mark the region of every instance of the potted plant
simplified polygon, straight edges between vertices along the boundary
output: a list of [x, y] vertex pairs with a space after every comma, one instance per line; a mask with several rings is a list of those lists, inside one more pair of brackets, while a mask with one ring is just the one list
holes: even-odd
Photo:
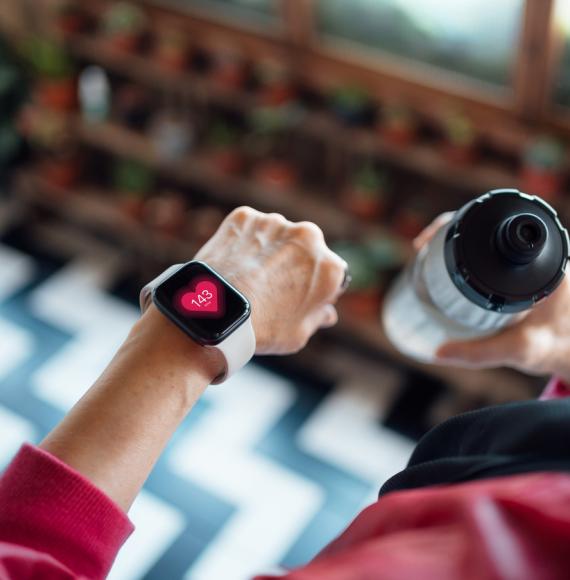
[[350, 184], [344, 191], [342, 195], [342, 204], [346, 209], [359, 218], [367, 220], [377, 220], [381, 219], [385, 216], [388, 204], [387, 181], [387, 174], [376, 169], [373, 164], [368, 164], [353, 174]]
[[386, 105], [383, 109], [381, 119], [378, 128], [383, 138], [391, 144], [401, 147], [407, 147], [414, 143], [417, 137], [417, 123], [413, 114], [409, 108], [401, 104]]
[[380, 278], [373, 259], [368, 248], [363, 244], [352, 242], [340, 242], [333, 245], [333, 250], [347, 262], [352, 280], [346, 292], [340, 299], [341, 307], [348, 316], [363, 320], [376, 320], [380, 312], [381, 297], [380, 290]]
[[257, 184], [264, 188], [283, 192], [292, 191], [297, 187], [298, 183], [297, 171], [293, 164], [285, 159], [279, 159], [271, 158], [259, 162], [255, 167], [253, 177]]
[[266, 59], [257, 65], [257, 79], [259, 83], [258, 96], [258, 102], [261, 107], [280, 107], [296, 100], [296, 89], [292, 81], [291, 76], [287, 68], [278, 61], [271, 59]]
[[217, 172], [228, 175], [235, 175], [242, 172], [245, 164], [245, 160], [239, 146], [239, 136], [237, 130], [222, 121], [218, 121], [212, 126], [207, 137], [207, 148], [205, 154], [206, 161], [215, 168]]
[[151, 101], [151, 95], [148, 89], [134, 84], [123, 84], [115, 93], [113, 101], [113, 108], [117, 121], [127, 127], [136, 131], [144, 131], [146, 128], [151, 118], [153, 110], [153, 104]]
[[189, 61], [189, 46], [187, 33], [182, 30], [174, 28], [169, 25], [160, 27], [155, 31], [153, 57], [160, 66], [176, 72], [180, 72], [185, 70]]
[[175, 192], [167, 192], [160, 195], [150, 197], [145, 203], [144, 211], [145, 221], [152, 229], [162, 235], [174, 238], [181, 237], [188, 222], [187, 209], [187, 204], [182, 194]]
[[443, 151], [445, 156], [450, 163], [459, 164], [469, 164], [476, 160], [476, 134], [475, 129], [470, 119], [460, 112], [455, 111], [448, 114], [444, 119], [443, 125], [444, 137]]
[[39, 158], [38, 165], [38, 173], [45, 181], [59, 188], [66, 190], [71, 190], [80, 180], [82, 173], [82, 160], [74, 147], [69, 147], [58, 151], [50, 152], [42, 152]]
[[205, 244], [215, 233], [225, 217], [225, 212], [219, 208], [214, 206], [204, 206], [199, 208], [193, 209], [190, 229], [191, 241], [198, 248]]
[[555, 139], [543, 136], [536, 139], [528, 146], [524, 154], [520, 178], [520, 186], [523, 191], [539, 195], [549, 201], [554, 201], [562, 193], [563, 187], [564, 171], [566, 163], [566, 152], [562, 143]]
[[65, 0], [55, 4], [55, 22], [58, 29], [64, 36], [70, 36], [81, 32], [85, 27], [87, 22], [86, 15], [78, 3], [72, 0]]
[[372, 107], [369, 95], [365, 90], [359, 87], [348, 86], [337, 89], [333, 92], [330, 98], [330, 107], [334, 114], [343, 122], [351, 126], [359, 126], [367, 124], [371, 117], [372, 111]]
[[145, 199], [152, 190], [154, 183], [154, 176], [151, 170], [146, 166], [136, 161], [119, 159], [115, 163], [113, 171], [113, 186], [120, 196], [119, 203], [121, 210], [129, 217], [137, 221], [143, 221], [145, 213]]
[[430, 212], [429, 204], [423, 199], [419, 197], [414, 197], [408, 202], [402, 204], [394, 219], [394, 230], [400, 236], [406, 239], [412, 240], [426, 227], [429, 222]]
[[113, 47], [125, 52], [134, 53], [139, 49], [141, 41], [147, 28], [147, 19], [144, 11], [135, 4], [121, 1], [111, 4], [104, 14], [102, 19], [103, 33]]
[[211, 54], [211, 63], [209, 71], [209, 77], [222, 88], [232, 90], [240, 90], [244, 88], [247, 82], [248, 74], [246, 63], [244, 58], [240, 50], [232, 46], [226, 45], [215, 47]]
[[77, 101], [77, 90], [74, 66], [67, 52], [57, 43], [41, 38], [34, 38], [29, 45], [29, 56], [32, 67], [37, 76], [34, 94], [36, 102], [41, 106], [50, 109], [61, 111], [67, 111], [75, 109]]

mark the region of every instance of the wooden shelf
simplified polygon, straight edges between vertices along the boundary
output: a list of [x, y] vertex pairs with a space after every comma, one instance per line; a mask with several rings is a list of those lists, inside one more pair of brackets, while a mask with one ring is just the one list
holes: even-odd
[[[49, 210], [61, 218], [87, 230], [109, 236], [126, 248], [135, 250], [150, 259], [165, 262], [176, 262], [188, 260], [197, 249], [192, 242], [160, 236], [124, 215], [118, 208], [111, 203], [109, 193], [93, 187], [74, 187], [73, 192], [48, 183], [31, 169], [21, 173], [16, 180], [19, 198], [26, 203]], [[486, 389], [490, 392], [500, 386], [502, 395], [506, 401], [510, 397], [520, 398], [521, 392], [530, 394], [529, 381], [522, 375], [506, 370], [480, 371], [469, 371], [418, 363], [408, 359], [394, 349], [383, 332], [380, 322], [375, 320], [366, 321], [349, 316], [343, 316], [341, 310], [340, 323], [332, 332], [375, 352], [379, 352], [402, 365], [416, 369], [451, 384], [465, 393], [474, 396]], [[493, 393], [493, 400], [497, 399], [497, 393]]]
[[296, 221], [309, 220], [314, 221], [330, 236], [334, 238], [356, 237], [363, 238], [385, 237], [394, 241], [401, 249], [403, 259], [410, 253], [410, 244], [380, 226], [359, 223], [326, 199], [312, 192], [290, 192], [278, 191], [265, 188], [248, 179], [222, 174], [196, 154], [177, 161], [169, 161], [162, 158], [156, 151], [150, 139], [143, 135], [111, 123], [87, 123], [78, 118], [73, 123], [78, 138], [83, 144], [101, 149], [116, 155], [141, 161], [156, 170], [174, 178], [182, 183], [207, 189], [216, 200], [234, 205], [250, 205], [264, 211], [277, 211]]
[[[321, 113], [308, 113], [299, 127], [302, 131], [327, 143], [333, 143], [367, 155], [372, 155], [441, 184], [459, 189], [463, 195], [479, 195], [491, 189], [502, 187], [517, 187], [518, 175], [496, 164], [479, 162], [472, 166], [455, 165], [448, 162], [437, 148], [429, 145], [416, 144], [404, 149], [388, 142], [372, 130], [350, 128], [341, 124], [331, 116]], [[158, 87], [175, 93], [181, 97], [190, 97], [202, 102], [210, 102], [246, 112], [254, 106], [256, 101], [255, 95], [241, 90], [224, 89], [204, 76], [189, 72], [178, 73], [166, 70], [150, 58], [138, 55], [121, 52], [94, 36], [77, 35], [69, 41], [69, 47], [76, 56], [98, 64], [108, 69], [154, 89]]]
[[185, 261], [195, 254], [196, 248], [191, 242], [164, 236], [127, 217], [110, 199], [109, 193], [93, 187], [74, 187], [72, 191], [50, 184], [36, 174], [32, 169], [21, 173], [16, 179], [18, 194], [23, 201], [50, 211], [67, 221], [85, 229], [111, 237], [124, 247], [135, 250], [158, 261]]

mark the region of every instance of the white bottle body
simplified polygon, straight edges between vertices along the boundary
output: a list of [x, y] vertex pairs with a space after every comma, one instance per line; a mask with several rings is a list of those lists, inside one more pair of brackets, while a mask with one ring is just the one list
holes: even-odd
[[438, 347], [444, 343], [453, 340], [462, 340], [491, 335], [499, 330], [520, 320], [524, 313], [506, 314], [484, 308], [472, 302], [461, 293], [451, 278], [445, 263], [444, 246], [449, 224], [442, 227], [428, 245], [423, 247], [414, 260], [399, 277], [389, 291], [384, 303], [383, 314], [383, 325], [389, 340], [403, 353], [422, 362], [433, 362]]

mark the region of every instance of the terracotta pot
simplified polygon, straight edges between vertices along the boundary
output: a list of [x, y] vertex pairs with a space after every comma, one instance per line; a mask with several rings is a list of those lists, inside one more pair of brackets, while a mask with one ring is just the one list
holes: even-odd
[[46, 159], [41, 162], [39, 168], [39, 173], [45, 181], [57, 187], [65, 189], [70, 189], [77, 184], [81, 176], [81, 162], [76, 158], [63, 160], [59, 159]]
[[382, 218], [385, 215], [387, 207], [386, 200], [380, 195], [372, 195], [367, 191], [355, 188], [346, 190], [343, 195], [342, 204], [349, 212], [358, 217], [365, 220], [373, 220]]
[[75, 109], [77, 105], [77, 87], [75, 78], [69, 78], [67, 79], [44, 79], [40, 80], [36, 87], [36, 99], [40, 106], [50, 109], [61, 111], [70, 111]]
[[134, 195], [125, 194], [119, 201], [119, 206], [121, 210], [127, 217], [136, 221], [143, 221], [145, 213], [145, 199]]
[[154, 53], [154, 57], [156, 61], [160, 66], [175, 72], [181, 72], [185, 70], [189, 60], [187, 54], [183, 51], [177, 52], [170, 50], [158, 48]]
[[290, 191], [294, 189], [298, 182], [295, 168], [289, 163], [285, 161], [268, 161], [258, 165], [255, 170], [254, 175], [254, 179], [259, 185], [283, 191]]
[[211, 150], [207, 155], [207, 161], [219, 172], [226, 175], [236, 175], [242, 172], [245, 164], [243, 156], [240, 151], [232, 148], [227, 148]]
[[152, 197], [145, 202], [145, 222], [149, 224], [151, 228], [166, 236], [173, 237], [179, 236], [183, 231], [188, 221], [186, 204], [181, 196], [174, 195]]
[[139, 47], [141, 38], [139, 34], [133, 33], [126, 33], [122, 34], [115, 34], [109, 37], [109, 41], [113, 48], [119, 51], [133, 54], [138, 52]]
[[70, 14], [68, 15], [62, 15], [57, 18], [57, 27], [64, 35], [69, 36], [76, 34], [80, 32], [84, 29], [86, 24], [85, 19], [82, 15], [76, 14]]
[[232, 90], [238, 90], [243, 88], [246, 83], [246, 72], [242, 64], [236, 64], [234, 65], [225, 65], [214, 68], [210, 76], [215, 83], [224, 88]]
[[448, 162], [452, 164], [467, 165], [473, 164], [476, 161], [477, 155], [476, 149], [474, 145], [459, 145], [446, 142], [443, 148], [443, 153]]
[[281, 106], [290, 102], [296, 98], [296, 91], [291, 85], [284, 83], [265, 87], [261, 89], [259, 99], [260, 105], [266, 107]]
[[426, 222], [423, 215], [412, 211], [402, 210], [396, 217], [394, 228], [397, 233], [401, 236], [408, 239], [413, 239], [424, 229]]
[[379, 131], [383, 139], [384, 139], [391, 144], [402, 148], [411, 146], [416, 140], [417, 135], [413, 127], [383, 125], [385, 126], [380, 126]]
[[376, 288], [369, 288], [371, 289], [350, 291], [341, 297], [340, 302], [343, 315], [365, 320], [370, 320], [377, 321], [380, 314], [381, 299], [379, 290]]
[[520, 186], [521, 190], [530, 194], [536, 194], [548, 201], [554, 201], [559, 197], [563, 190], [563, 177], [561, 173], [532, 167], [523, 167], [520, 181]]

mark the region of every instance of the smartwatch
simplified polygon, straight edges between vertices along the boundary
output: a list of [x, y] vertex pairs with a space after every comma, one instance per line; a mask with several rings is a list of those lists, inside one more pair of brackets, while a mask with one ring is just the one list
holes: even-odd
[[249, 301], [234, 287], [211, 267], [200, 261], [191, 261], [185, 264], [173, 265], [142, 289], [140, 295], [140, 311], [144, 312], [152, 300], [160, 312], [168, 318], [198, 344], [206, 348], [217, 348], [226, 360], [225, 371], [212, 382], [212, 385], [222, 383], [250, 360], [255, 352], [256, 342], [251, 317], [251, 307]]

